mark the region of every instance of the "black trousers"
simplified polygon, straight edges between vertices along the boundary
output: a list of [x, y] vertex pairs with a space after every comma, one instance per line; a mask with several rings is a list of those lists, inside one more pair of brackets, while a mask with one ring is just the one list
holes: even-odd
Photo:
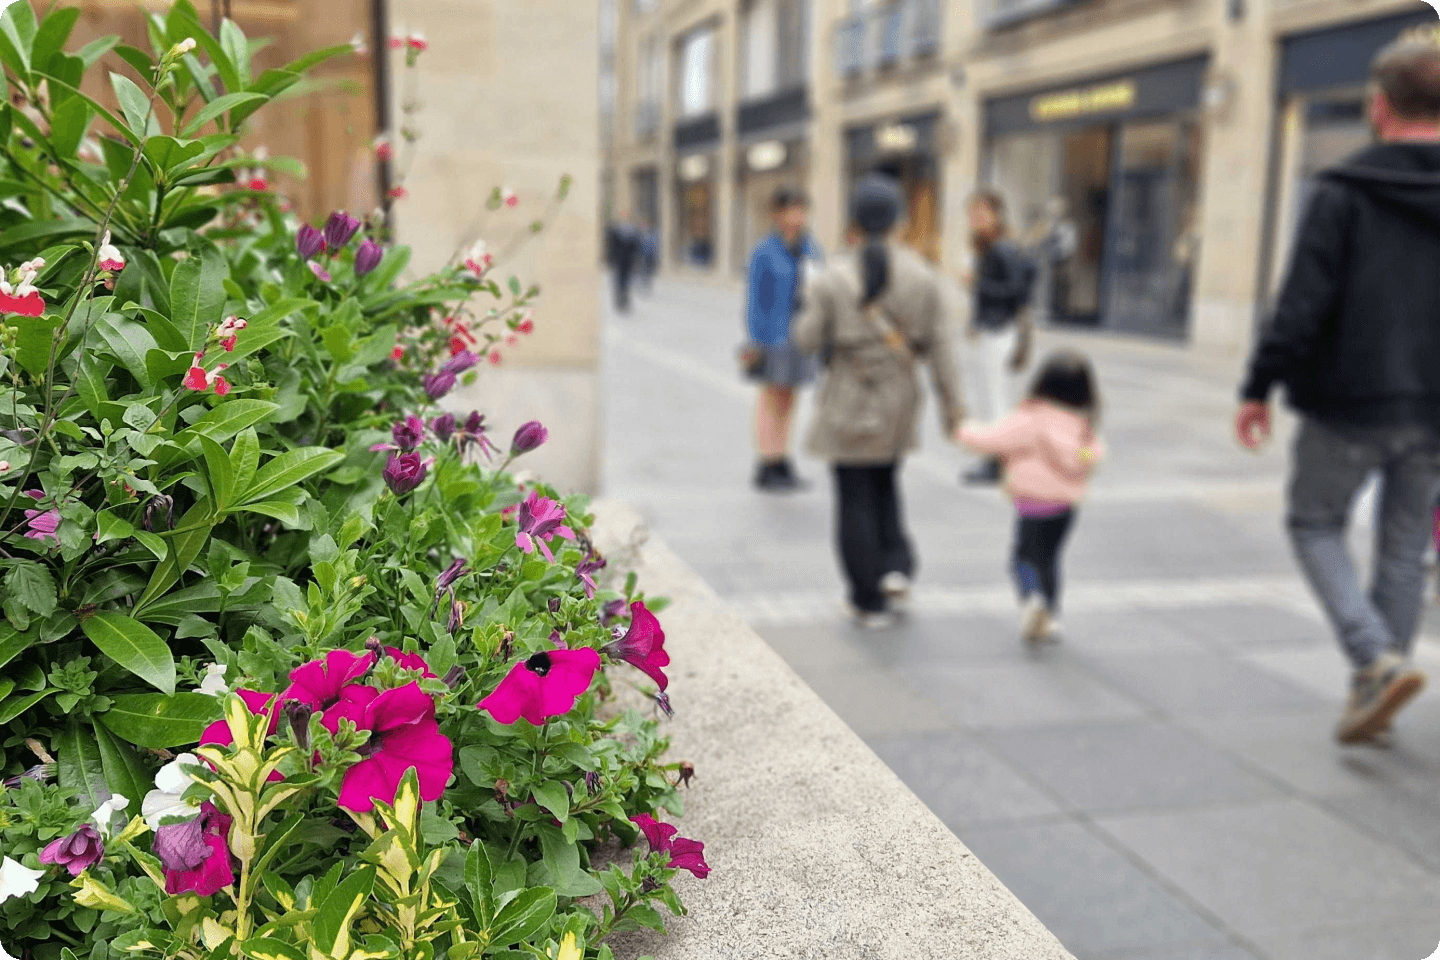
[[1052, 612], [1058, 611], [1060, 588], [1060, 557], [1064, 542], [1073, 523], [1075, 512], [1073, 508], [1055, 516], [1039, 518], [1021, 517], [1017, 519], [1015, 544], [1012, 564], [1014, 577], [1022, 600], [1038, 592]]
[[849, 582], [851, 603], [861, 611], [877, 612], [885, 610], [885, 601], [880, 589], [880, 581], [887, 573], [899, 572], [911, 577], [915, 562], [902, 520], [898, 484], [898, 463], [876, 466], [834, 466], [837, 514], [837, 540], [843, 567]]
[[628, 311], [630, 303], [630, 288], [634, 267], [633, 260], [621, 259], [615, 265], [613, 269], [613, 280], [615, 305], [618, 311], [623, 312]]

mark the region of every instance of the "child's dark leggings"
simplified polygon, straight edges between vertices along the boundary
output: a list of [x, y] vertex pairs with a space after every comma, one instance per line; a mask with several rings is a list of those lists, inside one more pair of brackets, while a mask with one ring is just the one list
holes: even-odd
[[1072, 507], [1057, 515], [1042, 517], [1019, 517], [1016, 526], [1016, 539], [1013, 557], [1013, 572], [1022, 601], [1037, 592], [1041, 594], [1052, 612], [1058, 611], [1060, 587], [1060, 556], [1063, 544], [1074, 520], [1075, 511]]

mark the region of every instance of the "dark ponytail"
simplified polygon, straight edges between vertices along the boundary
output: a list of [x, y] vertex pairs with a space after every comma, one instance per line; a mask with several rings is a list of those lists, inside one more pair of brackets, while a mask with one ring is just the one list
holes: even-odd
[[861, 254], [864, 288], [862, 304], [867, 306], [883, 293], [887, 287], [890, 273], [890, 252], [883, 239], [900, 215], [902, 198], [898, 183], [892, 178], [873, 173], [861, 179], [854, 190], [851, 200], [851, 218], [855, 225], [866, 238]]

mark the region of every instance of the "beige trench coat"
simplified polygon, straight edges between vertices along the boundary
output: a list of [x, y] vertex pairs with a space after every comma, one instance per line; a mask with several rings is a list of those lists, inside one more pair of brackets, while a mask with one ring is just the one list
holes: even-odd
[[877, 302], [895, 328], [907, 338], [915, 359], [908, 362], [886, 344], [880, 330], [865, 318], [860, 306], [863, 286], [857, 253], [837, 258], [807, 284], [803, 309], [792, 327], [792, 341], [800, 351], [830, 353], [808, 439], [808, 449], [818, 457], [843, 466], [890, 464], [918, 446], [918, 423], [922, 397], [917, 367], [922, 361], [929, 366], [947, 436], [953, 435], [963, 417], [963, 394], [943, 305], [939, 278], [929, 264], [907, 248], [892, 244], [889, 283]]

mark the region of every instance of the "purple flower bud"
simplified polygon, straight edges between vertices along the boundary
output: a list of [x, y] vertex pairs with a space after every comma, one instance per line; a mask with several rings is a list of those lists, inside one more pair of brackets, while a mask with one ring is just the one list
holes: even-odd
[[445, 413], [431, 420], [429, 429], [443, 442], [448, 442], [457, 429], [456, 417], [451, 413]]
[[310, 750], [310, 719], [314, 712], [314, 708], [310, 704], [297, 700], [291, 700], [286, 703], [284, 710], [286, 718], [289, 724], [297, 746], [303, 751]]
[[442, 682], [452, 689], [463, 679], [465, 672], [463, 667], [456, 665], [449, 670], [444, 677]]
[[690, 780], [695, 776], [695, 768], [693, 763], [689, 761], [681, 761], [679, 765], [678, 776], [680, 784], [689, 787]]
[[559, 630], [553, 630], [548, 639], [551, 643], [558, 648], [566, 648], [566, 643], [562, 635]]
[[357, 250], [354, 262], [354, 272], [357, 277], [362, 277], [373, 271], [380, 263], [383, 258], [383, 249], [371, 239], [367, 238]]
[[437, 594], [451, 587], [467, 570], [467, 561], [464, 557], [455, 559], [450, 566], [440, 574], [437, 580]]
[[561, 607], [561, 599], [558, 597], [553, 597], [548, 603], [549, 612], [553, 614], [559, 614]]
[[151, 498], [142, 511], [142, 524], [147, 531], [154, 531], [156, 518], [163, 513], [165, 520], [165, 529], [172, 529], [174, 525], [174, 499], [168, 495], [161, 494]]
[[457, 380], [455, 374], [443, 369], [435, 374], [427, 374], [422, 377], [422, 385], [428, 397], [433, 400], [438, 400], [445, 396], [455, 387]]
[[544, 444], [548, 438], [548, 430], [538, 421], [531, 421], [524, 424], [516, 431], [512, 443], [512, 455], [518, 455], [530, 452]]
[[408, 452], [416, 450], [423, 440], [425, 427], [424, 423], [418, 416], [410, 415], [392, 426], [392, 437], [395, 445], [403, 452]]
[[674, 712], [667, 694], [663, 692], [658, 692], [654, 698], [657, 706], [665, 714], [667, 718], [674, 716]]
[[451, 609], [447, 624], [447, 630], [452, 635], [463, 625], [464, 605], [458, 600], [452, 598]]
[[296, 236], [296, 243], [297, 249], [303, 259], [308, 260], [325, 250], [326, 244], [325, 237], [319, 230], [307, 224], [301, 227]]
[[422, 459], [418, 453], [410, 452], [391, 457], [383, 470], [383, 477], [388, 487], [399, 497], [407, 494], [419, 486], [426, 478], [430, 461]]
[[476, 366], [479, 362], [479, 357], [470, 350], [466, 349], [451, 357], [442, 367], [442, 371], [450, 373], [457, 376]]
[[590, 771], [585, 773], [584, 780], [586, 786], [587, 792], [593, 795], [599, 790], [601, 783], [601, 779], [598, 772]]
[[55, 840], [43, 849], [39, 857], [40, 863], [64, 866], [72, 877], [78, 876], [86, 869], [102, 860], [104, 855], [104, 842], [98, 831], [91, 824], [87, 823], [82, 825], [73, 833], [66, 837]]
[[324, 238], [328, 247], [332, 252], [337, 251], [346, 246], [351, 239], [360, 228], [361, 224], [359, 220], [349, 216], [345, 211], [334, 211], [327, 220], [324, 229]]

